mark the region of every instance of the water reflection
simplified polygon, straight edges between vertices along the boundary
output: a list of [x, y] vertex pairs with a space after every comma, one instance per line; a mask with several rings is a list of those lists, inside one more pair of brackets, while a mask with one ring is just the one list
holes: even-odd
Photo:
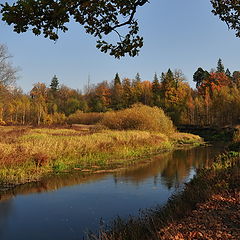
[[221, 148], [202, 147], [198, 148], [182, 150], [177, 150], [173, 152], [165, 153], [153, 157], [151, 162], [147, 164], [146, 163], [124, 171], [119, 174], [115, 176], [115, 180], [116, 184], [119, 181], [130, 182], [134, 184], [139, 185], [147, 179], [152, 178], [154, 185], [161, 184], [165, 185], [169, 189], [178, 187], [185, 179], [193, 174], [195, 169], [197, 169], [210, 166], [212, 162], [213, 158]]
[[0, 239], [2, 239], [4, 231], [7, 225], [7, 221], [6, 221], [9, 215], [11, 214], [12, 210], [12, 201], [10, 200], [9, 200], [2, 202], [0, 205]]
[[[205, 147], [198, 148], [188, 149], [182, 150], [178, 150], [171, 152], [162, 153], [149, 159], [144, 160], [139, 164], [128, 169], [119, 172], [113, 175], [115, 185], [119, 182], [131, 183], [132, 184], [139, 185], [147, 179], [152, 178], [153, 183], [156, 185], [159, 183], [164, 185], [169, 189], [178, 187], [180, 183], [184, 181], [191, 173], [191, 170], [211, 166], [213, 156], [220, 150], [219, 148]], [[63, 174], [50, 177], [36, 183], [31, 183], [19, 186], [9, 191], [4, 194], [0, 195], [0, 202], [20, 194], [24, 195], [32, 193], [39, 193], [59, 190], [59, 188], [99, 181], [109, 174], [82, 174], [77, 172], [72, 174]]]
[[140, 208], [146, 208], [155, 206], [157, 204], [164, 204], [167, 200], [182, 183], [189, 180], [193, 176], [195, 169], [210, 166], [213, 158], [221, 149], [221, 147], [203, 147], [193, 149], [179, 150], [172, 152], [159, 154], [151, 159], [145, 159], [139, 164], [129, 169], [123, 170], [114, 174], [104, 174], [92, 175], [76, 173], [56, 176], [44, 180], [38, 183], [33, 183], [20, 186], [12, 190], [0, 195], [0, 240], [23, 240], [27, 239], [44, 240], [52, 239], [65, 240], [81, 239], [84, 231], [88, 228], [92, 230], [97, 229], [101, 217], [107, 221], [118, 215], [126, 218], [129, 214], [136, 215]]

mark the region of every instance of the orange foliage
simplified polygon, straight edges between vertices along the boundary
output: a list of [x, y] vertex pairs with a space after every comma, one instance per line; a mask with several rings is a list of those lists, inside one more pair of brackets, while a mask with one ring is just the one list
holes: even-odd
[[230, 78], [224, 73], [220, 72], [222, 73], [212, 72], [214, 73], [210, 73], [209, 77], [203, 81], [203, 82], [199, 88], [199, 92], [203, 95], [206, 95], [208, 91], [209, 92], [211, 96], [215, 90], [220, 91], [221, 88], [225, 86], [229, 86], [231, 82]]
[[108, 82], [104, 82], [100, 84], [99, 84], [95, 91], [96, 91], [96, 95], [101, 98], [104, 106], [108, 106], [110, 104], [111, 100], [111, 91], [107, 83]]

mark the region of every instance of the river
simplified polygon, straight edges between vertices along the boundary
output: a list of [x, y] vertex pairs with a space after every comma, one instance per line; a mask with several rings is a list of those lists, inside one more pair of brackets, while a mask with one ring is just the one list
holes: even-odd
[[90, 230], [97, 231], [101, 218], [104, 223], [108, 223], [118, 216], [126, 218], [130, 215], [134, 216], [138, 215], [141, 209], [151, 208], [157, 205], [164, 205], [170, 196], [178, 191], [183, 187], [184, 183], [189, 181], [196, 174], [196, 169], [204, 167], [210, 166], [213, 158], [217, 154], [223, 149], [220, 147], [203, 147], [181, 150], [176, 150], [172, 152], [163, 153], [145, 160], [139, 164], [126, 170], [122, 170], [114, 174], [84, 175], [78, 173], [61, 175], [45, 179], [38, 183], [26, 184], [18, 187], [0, 196], [0, 240], [28, 240], [32, 239], [37, 240], [71, 240], [82, 239], [85, 233]]

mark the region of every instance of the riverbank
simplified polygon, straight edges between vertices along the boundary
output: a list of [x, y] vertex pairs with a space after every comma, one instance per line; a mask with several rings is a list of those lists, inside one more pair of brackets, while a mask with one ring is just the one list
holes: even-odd
[[72, 129], [58, 129], [22, 127], [0, 127], [0, 189], [9, 188], [17, 185], [40, 180], [42, 178], [48, 175], [74, 171], [96, 173], [113, 170], [132, 165], [140, 161], [145, 157], [162, 151], [171, 150], [180, 146], [190, 145], [194, 146], [202, 144], [203, 140], [196, 135], [174, 132], [169, 135], [156, 132], [133, 130], [118, 131], [116, 130], [104, 130], [97, 132], [84, 132]]
[[172, 197], [167, 204], [162, 208], [153, 209], [143, 212], [139, 218], [134, 218], [127, 221], [119, 219], [113, 222], [108, 231], [102, 230], [97, 238], [89, 236], [89, 239], [110, 240], [118, 239], [119, 240], [128, 240], [133, 239], [144, 240], [161, 239], [165, 240], [200, 239], [221, 239], [219, 240], [232, 239], [236, 240], [239, 238], [240, 226], [239, 216], [240, 190], [239, 182], [240, 174], [239, 170], [240, 162], [240, 153], [232, 151], [227, 153], [223, 154], [216, 158], [212, 168], [199, 170], [198, 174], [186, 185], [184, 191]]

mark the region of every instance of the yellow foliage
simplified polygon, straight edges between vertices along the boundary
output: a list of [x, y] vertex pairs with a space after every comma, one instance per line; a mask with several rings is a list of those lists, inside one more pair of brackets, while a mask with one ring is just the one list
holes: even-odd
[[67, 120], [67, 123], [72, 124], [83, 124], [90, 125], [95, 124], [101, 121], [103, 117], [103, 113], [99, 113], [93, 112], [89, 113], [85, 113], [79, 110], [72, 114], [70, 115]]
[[139, 104], [134, 104], [131, 108], [123, 110], [105, 113], [101, 122], [101, 124], [111, 129], [124, 130], [132, 129], [141, 130], [157, 131], [168, 135], [176, 131], [171, 120], [164, 114], [163, 110], [157, 107], [150, 107], [145, 105]]
[[59, 113], [55, 112], [52, 116], [52, 123], [56, 125], [61, 125], [65, 123], [66, 121], [66, 117], [64, 113]]

